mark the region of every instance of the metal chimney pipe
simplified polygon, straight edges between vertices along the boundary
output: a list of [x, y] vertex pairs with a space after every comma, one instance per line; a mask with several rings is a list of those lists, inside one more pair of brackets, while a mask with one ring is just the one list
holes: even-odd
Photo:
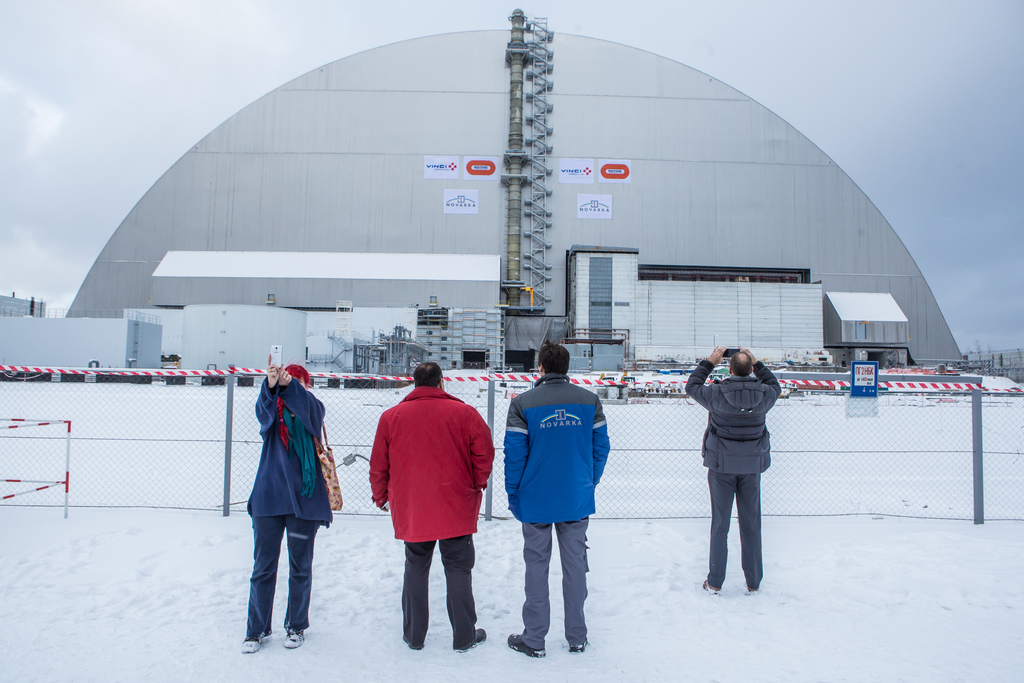
[[[510, 88], [510, 118], [508, 150], [512, 152], [523, 152], [523, 89], [524, 79], [523, 70], [526, 47], [525, 40], [526, 17], [521, 9], [515, 9], [510, 18], [512, 25], [511, 38], [508, 47], [511, 65]], [[522, 154], [511, 154], [508, 158], [507, 223], [507, 248], [506, 281], [516, 282], [521, 281], [522, 158]], [[507, 304], [513, 307], [519, 306], [520, 290], [513, 286], [506, 291]]]

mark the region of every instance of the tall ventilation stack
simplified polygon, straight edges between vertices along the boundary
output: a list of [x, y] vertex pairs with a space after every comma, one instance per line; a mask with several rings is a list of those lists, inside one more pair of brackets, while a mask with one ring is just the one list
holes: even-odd
[[[551, 211], [546, 208], [546, 199], [551, 193], [548, 180], [552, 172], [547, 158], [552, 149], [548, 141], [553, 129], [547, 124], [547, 116], [553, 108], [548, 99], [552, 84], [550, 77], [553, 53], [547, 46], [553, 39], [545, 18], [536, 18], [529, 24], [524, 13], [517, 8], [509, 19], [512, 24], [512, 35], [506, 51], [506, 60], [510, 67], [510, 114], [508, 147], [505, 156], [507, 173], [502, 176], [507, 185], [507, 245], [506, 276], [501, 286], [505, 289], [509, 313], [542, 313], [550, 299], [546, 294], [546, 282], [551, 281], [548, 251], [551, 247], [545, 233], [551, 226]], [[523, 289], [530, 292], [529, 302], [520, 302]], [[530, 114], [524, 117], [524, 100], [530, 102]], [[524, 122], [530, 126], [530, 138], [524, 137]], [[523, 198], [523, 183], [528, 184], [527, 199]], [[528, 225], [523, 229], [524, 204]], [[524, 84], [527, 79], [532, 86], [527, 93]]]
[[525, 284], [521, 279], [521, 229], [522, 207], [522, 184], [525, 177], [522, 171], [524, 157], [523, 144], [523, 64], [527, 50], [524, 38], [526, 19], [521, 9], [516, 9], [509, 18], [512, 25], [511, 39], [507, 46], [506, 59], [510, 66], [510, 91], [509, 136], [505, 160], [507, 173], [502, 176], [507, 186], [507, 241], [506, 276], [501, 284], [506, 293], [506, 300], [511, 313], [519, 307], [521, 287]]

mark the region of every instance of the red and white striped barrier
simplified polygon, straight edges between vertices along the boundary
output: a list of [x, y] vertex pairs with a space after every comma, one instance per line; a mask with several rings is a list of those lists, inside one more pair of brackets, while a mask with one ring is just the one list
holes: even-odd
[[0, 365], [0, 372], [12, 372], [46, 374], [91, 375], [146, 376], [225, 376], [241, 374], [263, 374], [263, 369], [236, 368], [232, 370], [164, 370], [104, 369], [95, 368], [83, 369]]
[[[112, 369], [82, 369], [0, 365], [0, 372], [12, 372], [46, 374], [97, 375], [174, 377], [184, 376], [191, 377], [246, 375], [262, 375], [266, 370], [238, 367], [226, 370], [154, 370]], [[445, 375], [445, 381], [468, 382], [487, 382], [491, 380], [502, 381], [533, 382], [539, 379], [539, 375], [493, 373], [489, 375]], [[322, 378], [364, 380], [414, 381], [411, 376], [399, 376], [310, 372], [311, 377]], [[583, 378], [571, 378], [572, 383], [596, 386], [619, 386], [627, 383], [621, 381], [609, 380], [595, 380]]]
[[0, 500], [7, 500], [18, 496], [36, 492], [63, 485], [65, 493], [64, 510], [64, 518], [68, 518], [69, 487], [71, 420], [42, 420], [23, 418], [0, 418], [0, 423], [9, 422], [16, 424], [4, 425], [7, 430], [30, 427], [38, 427], [62, 424], [66, 426], [66, 435], [65, 454], [66, 458], [65, 479], [61, 481], [44, 480], [6, 479], [1, 481], [9, 483], [45, 484], [44, 485], [2, 496]]
[[[931, 391], [968, 392], [977, 389], [986, 392], [1001, 392], [1022, 393], [1023, 389], [1017, 388], [1002, 389], [998, 388], [986, 388], [979, 384], [969, 383], [911, 382], [879, 382], [879, 387], [893, 392], [914, 392]], [[847, 389], [851, 386], [849, 381], [829, 380], [801, 380], [779, 379], [781, 385], [795, 389]], [[677, 380], [652, 380], [644, 383], [649, 384], [685, 384], [685, 377]], [[714, 379], [709, 379], [710, 384]]]
[[[168, 377], [198, 377], [244, 375], [262, 375], [266, 371], [261, 368], [246, 368], [238, 367], [226, 370], [178, 370], [88, 369], [56, 368], [0, 365], [0, 372], [13, 372], [47, 374], [139, 376]], [[880, 382], [878, 387], [893, 391], [917, 392], [924, 391], [971, 391], [977, 389], [987, 392], [1002, 392], [1021, 393], [1021, 388], [1002, 389], [986, 388], [981, 385], [969, 383], [931, 382]], [[445, 381], [464, 382], [510, 381], [531, 383], [539, 379], [539, 375], [523, 374], [492, 373], [483, 375], [469, 375], [445, 374]], [[630, 386], [636, 384], [684, 384], [687, 378], [679, 375], [678, 378], [662, 378], [632, 382], [617, 380], [570, 377], [572, 383], [584, 386]], [[780, 379], [782, 385], [800, 389], [837, 389], [850, 387], [850, 381], [824, 380], [798, 380]], [[411, 376], [399, 376], [311, 372], [310, 377], [335, 379], [356, 380], [413, 381]]]

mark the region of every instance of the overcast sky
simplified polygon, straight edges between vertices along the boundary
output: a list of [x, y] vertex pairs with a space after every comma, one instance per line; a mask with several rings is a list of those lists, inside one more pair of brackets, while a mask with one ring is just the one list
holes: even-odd
[[563, 32], [609, 40], [651, 51], [702, 71], [745, 93], [786, 120], [829, 155], [880, 209], [924, 272], [961, 350], [1024, 348], [1024, 0], [689, 1], [565, 0], [516, 5], [489, 1], [193, 0], [0, 0], [0, 293], [45, 299], [51, 308], [68, 307], [97, 255], [135, 203], [178, 158], [219, 124], [256, 99], [305, 72], [359, 51], [410, 38], [462, 30], [508, 29], [507, 16], [518, 6], [531, 16], [547, 17], [550, 30]]

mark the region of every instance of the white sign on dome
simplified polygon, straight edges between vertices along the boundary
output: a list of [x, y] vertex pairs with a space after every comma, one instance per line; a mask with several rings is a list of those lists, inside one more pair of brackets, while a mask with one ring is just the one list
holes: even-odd
[[466, 189], [444, 189], [444, 214], [479, 214], [479, 191]]
[[459, 170], [460, 165], [458, 156], [424, 156], [424, 179], [445, 179], [458, 180], [460, 175]]
[[593, 159], [584, 159], [562, 158], [559, 161], [559, 183], [564, 184], [594, 184], [594, 164]]

